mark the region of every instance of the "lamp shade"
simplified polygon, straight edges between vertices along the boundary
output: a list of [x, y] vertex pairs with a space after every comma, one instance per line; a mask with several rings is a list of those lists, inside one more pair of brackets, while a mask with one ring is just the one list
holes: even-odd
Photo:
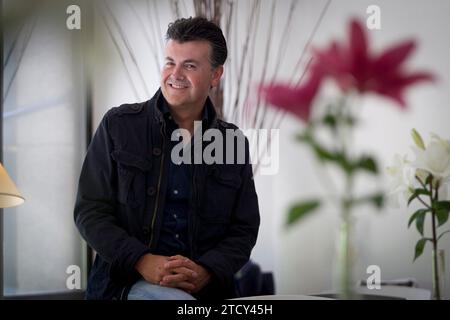
[[25, 200], [21, 195], [13, 181], [10, 178], [8, 174], [0, 162], [0, 208], [4, 208], [16, 206], [22, 204]]

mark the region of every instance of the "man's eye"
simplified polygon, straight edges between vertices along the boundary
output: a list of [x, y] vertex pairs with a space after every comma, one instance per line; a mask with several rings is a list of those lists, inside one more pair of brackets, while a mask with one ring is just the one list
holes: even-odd
[[196, 66], [192, 64], [186, 64], [186, 68], [189, 70], [192, 70], [196, 68]]
[[168, 66], [172, 66], [175, 64], [172, 62], [168, 61], [168, 63], [167, 61], [165, 65]]

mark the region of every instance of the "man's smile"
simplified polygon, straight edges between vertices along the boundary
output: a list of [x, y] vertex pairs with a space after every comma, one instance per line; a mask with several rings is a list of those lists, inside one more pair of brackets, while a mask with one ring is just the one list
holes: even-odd
[[170, 80], [166, 83], [169, 84], [167, 85], [174, 89], [185, 89], [189, 87], [189, 85], [187, 83], [177, 82]]

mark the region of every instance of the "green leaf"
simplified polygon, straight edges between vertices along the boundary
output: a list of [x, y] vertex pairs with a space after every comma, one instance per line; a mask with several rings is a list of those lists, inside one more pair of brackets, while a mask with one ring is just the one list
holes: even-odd
[[306, 143], [312, 145], [315, 143], [314, 140], [314, 138], [312, 130], [310, 127], [307, 127], [306, 129], [299, 133], [297, 133], [295, 137], [297, 141], [304, 143]]
[[421, 235], [423, 236], [424, 223], [426, 214], [426, 211], [422, 213], [424, 214], [419, 214], [416, 219], [416, 228]]
[[349, 175], [352, 173], [353, 169], [353, 168], [350, 162], [345, 156], [345, 155], [341, 153], [337, 153], [336, 156], [336, 163]]
[[377, 165], [374, 159], [368, 156], [364, 156], [359, 159], [359, 160], [355, 162], [352, 166], [355, 169], [360, 169], [376, 174], [378, 171]]
[[438, 220], [438, 227], [446, 223], [449, 217], [449, 211], [445, 210], [437, 210], [436, 212], [436, 216]]
[[290, 209], [288, 214], [287, 225], [289, 226], [293, 224], [295, 222], [302, 218], [309, 213], [316, 209], [320, 206], [320, 202], [317, 200], [308, 200], [310, 201], [306, 201], [293, 205]]
[[317, 158], [323, 161], [333, 162], [339, 166], [347, 173], [351, 173], [352, 167], [350, 163], [346, 158], [342, 152], [337, 152], [328, 150], [324, 147], [319, 144], [311, 135], [306, 132], [306, 133], [296, 135], [297, 140], [310, 145]]
[[450, 230], [447, 230], [445, 231], [438, 236], [437, 240], [438, 242], [440, 238], [445, 234], [450, 232]]
[[311, 136], [306, 132], [302, 133], [297, 134], [295, 138], [299, 141], [302, 142], [310, 143], [312, 140]]
[[428, 190], [421, 188], [417, 188], [419, 189], [415, 189], [413, 193], [408, 200], [408, 205], [415, 199], [421, 195], [430, 195], [430, 192]]
[[436, 209], [440, 210], [442, 209], [448, 211], [450, 211], [450, 201], [438, 201], [435, 205]]
[[450, 210], [450, 201], [438, 201], [434, 203], [433, 203], [436, 214], [438, 221], [438, 227], [444, 224], [448, 221]]
[[343, 117], [342, 120], [345, 123], [350, 126], [354, 126], [356, 122], [356, 119], [355, 118], [350, 116], [345, 116], [347, 117]]
[[383, 207], [384, 203], [384, 194], [381, 192], [370, 195], [366, 196], [365, 196], [356, 200], [355, 203], [358, 204], [368, 202], [372, 204], [377, 208], [380, 209]]
[[413, 262], [419, 257], [422, 255], [426, 242], [430, 239], [426, 238], [422, 238], [416, 243], [415, 250], [415, 256]]
[[313, 151], [318, 158], [323, 161], [333, 162], [340, 166], [342, 169], [348, 173], [351, 170], [349, 162], [347, 160], [341, 152], [336, 152], [327, 150], [326, 148], [322, 146], [314, 140], [310, 133], [306, 132], [297, 135], [296, 138], [297, 140], [310, 145]]
[[374, 195], [368, 200], [371, 201], [373, 203], [376, 208], [381, 209], [383, 207], [384, 203], [384, 195], [383, 193], [379, 193]]
[[323, 119], [323, 123], [333, 129], [335, 129], [337, 124], [337, 121], [335, 116], [330, 114], [327, 114]]
[[320, 146], [316, 143], [315, 142], [312, 146], [315, 153], [317, 157], [319, 157], [321, 160], [336, 161], [339, 159], [340, 155], [337, 153], [335, 153], [331, 152]]
[[426, 213], [430, 211], [429, 209], [419, 209], [412, 215], [408, 223], [408, 228], [409, 228], [412, 222], [416, 221], [416, 227], [420, 234], [423, 235], [423, 231], [424, 221]]
[[428, 211], [430, 210], [428, 209], [420, 209], [415, 212], [414, 213], [410, 218], [408, 222], [408, 229], [412, 223], [416, 220], [419, 215], [424, 214]]

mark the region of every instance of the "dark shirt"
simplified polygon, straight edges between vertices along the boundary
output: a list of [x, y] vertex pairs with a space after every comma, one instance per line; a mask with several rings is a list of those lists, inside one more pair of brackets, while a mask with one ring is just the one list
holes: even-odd
[[[169, 160], [168, 181], [166, 192], [162, 225], [156, 251], [157, 254], [168, 256], [177, 255], [189, 256], [188, 231], [188, 219], [192, 187], [192, 166], [186, 163], [176, 164]], [[180, 128], [173, 119], [167, 104], [163, 103], [161, 107], [164, 116], [166, 127], [165, 133], [169, 143], [170, 152], [180, 141], [171, 141], [172, 132]], [[207, 108], [203, 108], [203, 121], [207, 121]]]

